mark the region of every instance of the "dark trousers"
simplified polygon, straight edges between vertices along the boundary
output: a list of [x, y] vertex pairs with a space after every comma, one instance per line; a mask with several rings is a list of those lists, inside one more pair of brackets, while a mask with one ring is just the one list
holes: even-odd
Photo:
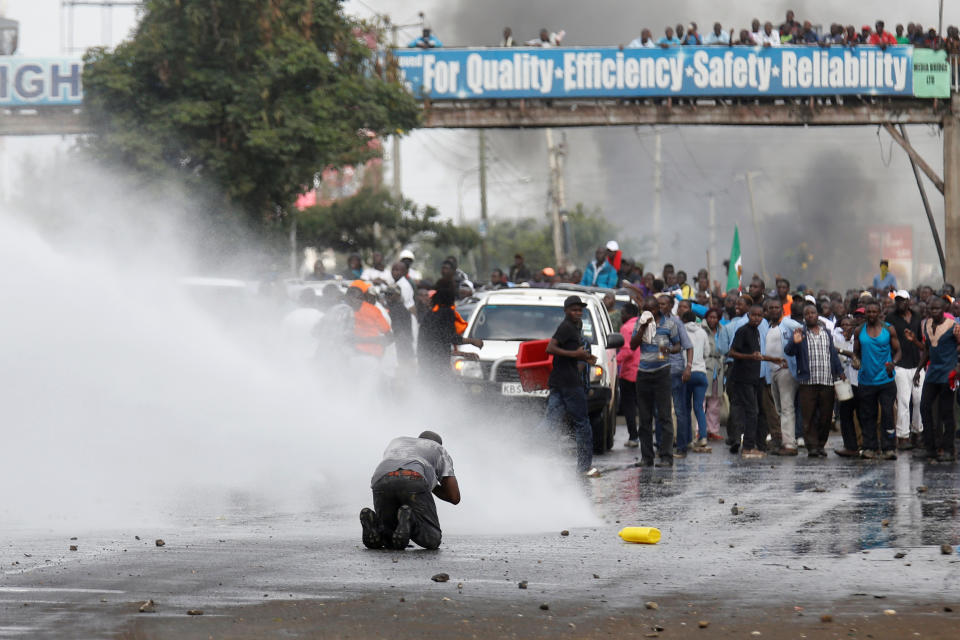
[[654, 459], [653, 438], [653, 428], [654, 412], [656, 412], [657, 423], [662, 430], [659, 450], [662, 458], [672, 460], [674, 435], [671, 417], [671, 380], [670, 367], [666, 366], [653, 372], [638, 371], [636, 386], [639, 422], [638, 427], [642, 459], [646, 461]]
[[[896, 400], [897, 391], [895, 381], [880, 385], [859, 385], [859, 416], [861, 428], [863, 450], [874, 450], [891, 451], [895, 449], [896, 443], [894, 404]], [[880, 410], [879, 423], [880, 430], [878, 441], [878, 405]]]
[[673, 410], [676, 421], [676, 429], [674, 435], [674, 440], [679, 450], [685, 451], [690, 442], [691, 420], [689, 405], [684, 412], [684, 394], [685, 384], [682, 378], [682, 371], [678, 372], [671, 372], [671, 395]]
[[731, 404], [728, 425], [728, 445], [739, 444], [742, 435], [744, 450], [757, 449], [759, 412], [761, 387], [759, 378], [754, 382], [730, 381], [727, 388]]
[[833, 385], [818, 385], [800, 384], [798, 392], [798, 401], [804, 424], [804, 438], [806, 447], [809, 452], [823, 449], [829, 436], [833, 414], [833, 405], [835, 397], [835, 391]]
[[574, 387], [550, 387], [550, 393], [548, 397], [544, 419], [548, 427], [559, 428], [568, 420], [572, 426], [577, 449], [577, 467], [579, 472], [585, 472], [591, 468], [593, 452], [593, 434], [588, 412], [586, 389], [582, 386]]
[[627, 427], [629, 440], [638, 440], [637, 417], [637, 401], [636, 382], [628, 380], [623, 378], [619, 378], [620, 396], [620, 405]]
[[422, 547], [429, 549], [439, 548], [442, 534], [439, 524], [434, 498], [424, 478], [404, 476], [383, 476], [374, 483], [372, 487], [374, 508], [380, 524], [382, 537], [389, 544], [397, 524], [397, 510], [404, 505], [409, 505], [412, 512], [411, 540]]
[[[955, 453], [954, 440], [954, 434], [955, 426], [953, 405], [954, 395], [947, 383], [934, 383], [925, 381], [922, 389], [920, 410], [923, 424], [923, 441], [925, 449], [931, 453], [935, 453], [938, 448], [951, 455]], [[934, 417], [934, 410], [936, 406], [936, 417]]]
[[838, 403], [838, 407], [841, 426], [841, 432], [844, 449], [851, 451], [858, 451], [860, 447], [858, 442], [855, 421], [859, 400], [859, 387], [853, 386], [854, 397], [852, 399]]
[[655, 426], [655, 444], [658, 451], [661, 450], [661, 446], [662, 434], [665, 427], [670, 428], [673, 432], [674, 418], [669, 416], [675, 416], [676, 422], [676, 429], [674, 432], [674, 442], [679, 441], [679, 435], [683, 430], [680, 415], [678, 408], [683, 389], [682, 372], [678, 373], [673, 371], [671, 366], [670, 380], [671, 390], [671, 405], [673, 409], [673, 415], [668, 411], [668, 420], [663, 420], [658, 412], [656, 415]]

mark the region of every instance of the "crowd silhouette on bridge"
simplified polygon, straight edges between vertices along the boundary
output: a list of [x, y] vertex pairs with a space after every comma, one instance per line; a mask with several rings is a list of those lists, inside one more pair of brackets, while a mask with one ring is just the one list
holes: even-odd
[[[651, 29], [643, 28], [635, 39], [619, 46], [623, 48], [666, 48], [678, 46], [749, 46], [776, 47], [790, 45], [827, 47], [869, 45], [884, 47], [902, 45], [946, 51], [949, 55], [960, 55], [960, 28], [949, 25], [942, 34], [932, 27], [924, 27], [921, 22], [909, 22], [906, 26], [897, 23], [891, 32], [883, 20], [876, 20], [873, 26], [863, 25], [859, 29], [851, 24], [831, 23], [828, 27], [797, 19], [794, 10], [787, 10], [784, 21], [778, 25], [754, 17], [749, 28], [726, 28], [716, 21], [708, 32], [702, 34], [696, 22], [665, 27], [661, 38], [654, 38]], [[512, 27], [504, 27], [500, 47], [527, 46], [546, 48], [560, 46], [566, 34], [564, 30], [551, 31], [543, 27], [536, 37], [525, 41], [514, 39]], [[429, 28], [425, 28], [422, 35], [409, 43], [410, 48], [437, 48], [443, 46]]]

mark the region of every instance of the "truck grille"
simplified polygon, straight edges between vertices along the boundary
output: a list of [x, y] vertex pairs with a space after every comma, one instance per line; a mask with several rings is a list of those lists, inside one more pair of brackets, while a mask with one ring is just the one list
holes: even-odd
[[496, 370], [495, 382], [519, 382], [520, 380], [518, 372], [514, 363], [510, 362], [502, 362]]

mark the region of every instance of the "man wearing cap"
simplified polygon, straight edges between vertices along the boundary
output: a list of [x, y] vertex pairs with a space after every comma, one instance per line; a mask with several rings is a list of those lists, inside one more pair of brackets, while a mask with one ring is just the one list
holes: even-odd
[[417, 437], [397, 437], [389, 443], [383, 455], [383, 459], [374, 471], [371, 482], [374, 509], [367, 508], [361, 509], [362, 542], [367, 548], [404, 550], [411, 541], [427, 549], [439, 548], [442, 535], [433, 496], [455, 505], [460, 502], [460, 492], [450, 455], [442, 445], [442, 438], [433, 431], [424, 431]]
[[412, 251], [408, 249], [404, 249], [399, 256], [399, 260], [407, 265], [407, 275], [414, 284], [419, 283], [422, 279], [422, 273], [412, 267], [415, 257]]
[[879, 292], [883, 292], [889, 290], [893, 290], [897, 289], [897, 282], [895, 277], [889, 270], [889, 261], [883, 258], [880, 262], [880, 273], [874, 276], [873, 281], [873, 288]]
[[567, 416], [573, 426], [577, 450], [577, 471], [592, 477], [599, 475], [592, 465], [593, 442], [592, 429], [588, 416], [586, 366], [595, 364], [597, 360], [587, 348], [582, 332], [582, 318], [586, 304], [579, 296], [573, 295], [564, 300], [564, 318], [547, 345], [546, 353], [553, 356], [553, 366], [548, 381], [549, 393], [544, 420], [545, 425], [559, 428]]
[[922, 429], [920, 409], [922, 388], [925, 374], [924, 370], [920, 368], [919, 385], [914, 387], [914, 381], [924, 344], [919, 341], [921, 322], [919, 315], [914, 313], [910, 305], [910, 293], [905, 290], [898, 290], [895, 294], [894, 309], [886, 318], [887, 323], [895, 329], [901, 348], [901, 357], [895, 368], [895, 380], [897, 391], [897, 405], [896, 426], [897, 448], [901, 450], [912, 449]]
[[608, 248], [611, 244], [615, 245], [615, 241], [611, 241], [607, 247], [601, 247], [596, 250], [595, 257], [595, 261], [591, 261], [587, 265], [580, 283], [583, 286], [592, 286], [604, 288], [616, 288], [618, 284], [619, 278], [616, 268], [609, 262], [608, 258], [611, 253], [616, 253]]

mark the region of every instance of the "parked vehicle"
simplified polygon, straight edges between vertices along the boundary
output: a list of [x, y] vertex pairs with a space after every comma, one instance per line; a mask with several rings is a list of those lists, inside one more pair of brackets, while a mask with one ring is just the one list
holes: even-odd
[[[482, 339], [485, 346], [481, 349], [467, 345], [460, 347], [461, 352], [476, 354], [478, 360], [455, 356], [452, 369], [468, 390], [475, 394], [488, 394], [503, 400], [523, 403], [542, 410], [549, 390], [523, 391], [516, 367], [517, 352], [521, 342], [550, 338], [564, 318], [563, 302], [570, 294], [569, 290], [517, 288], [491, 292], [478, 302], [468, 323], [465, 336]], [[590, 367], [590, 388], [588, 394], [588, 410], [593, 429], [595, 453], [601, 454], [612, 447], [616, 422], [617, 390], [616, 349], [623, 345], [623, 336], [613, 331], [609, 316], [599, 296], [585, 292], [581, 297], [587, 302], [583, 317], [583, 333], [597, 359], [596, 365]]]

